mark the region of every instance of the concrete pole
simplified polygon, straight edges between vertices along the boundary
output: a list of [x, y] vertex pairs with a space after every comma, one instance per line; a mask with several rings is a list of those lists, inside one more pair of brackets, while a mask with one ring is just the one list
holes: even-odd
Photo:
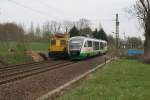
[[116, 14], [116, 48], [119, 48], [119, 21], [118, 14]]

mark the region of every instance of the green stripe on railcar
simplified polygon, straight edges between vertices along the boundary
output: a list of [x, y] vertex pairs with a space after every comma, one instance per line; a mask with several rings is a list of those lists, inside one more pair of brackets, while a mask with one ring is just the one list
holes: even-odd
[[107, 50], [96, 50], [98, 51], [90, 52], [81, 52], [80, 55], [76, 56], [70, 56], [71, 59], [83, 59], [89, 57], [95, 56], [101, 54], [106, 53]]

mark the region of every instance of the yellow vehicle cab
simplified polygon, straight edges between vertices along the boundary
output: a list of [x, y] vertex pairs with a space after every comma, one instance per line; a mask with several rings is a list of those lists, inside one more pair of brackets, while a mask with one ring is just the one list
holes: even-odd
[[64, 34], [58, 33], [54, 35], [52, 35], [50, 36], [49, 43], [49, 53], [48, 54], [50, 58], [63, 58], [68, 56], [68, 55], [67, 51], [68, 53], [67, 49], [68, 45], [68, 41], [67, 34]]

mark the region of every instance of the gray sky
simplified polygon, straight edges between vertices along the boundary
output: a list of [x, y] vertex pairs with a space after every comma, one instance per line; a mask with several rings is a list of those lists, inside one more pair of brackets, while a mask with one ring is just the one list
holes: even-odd
[[103, 28], [107, 33], [112, 34], [111, 32], [115, 31], [115, 14], [119, 12], [120, 24], [120, 33], [121, 35], [124, 31], [125, 32], [127, 36], [143, 36], [141, 31], [139, 31], [138, 21], [134, 18], [130, 16], [123, 10], [126, 8], [131, 8], [135, 2], [135, 0], [0, 0], [0, 22], [10, 22], [25, 23], [25, 25], [29, 25], [29, 23], [33, 22], [36, 24], [41, 24], [45, 22], [45, 21], [49, 21], [53, 20], [60, 21], [66, 20], [75, 21], [79, 20], [81, 18], [85, 18], [91, 20], [93, 28], [94, 27], [98, 27], [99, 23], [101, 23]]

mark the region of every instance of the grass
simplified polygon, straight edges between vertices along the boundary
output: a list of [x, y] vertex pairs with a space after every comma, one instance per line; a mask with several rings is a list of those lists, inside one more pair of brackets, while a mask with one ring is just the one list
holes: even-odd
[[31, 42], [33, 43], [29, 43], [29, 48], [30, 48], [35, 51], [38, 51], [46, 53], [48, 52], [48, 44], [49, 46], [48, 42]]
[[[16, 42], [11, 42], [9, 43], [4, 45], [0, 44], [0, 56], [1, 60], [2, 60], [7, 63], [10, 64], [14, 64], [21, 63], [30, 62], [31, 60], [31, 58], [25, 55], [24, 52], [25, 47], [28, 49], [32, 49], [33, 51], [42, 52], [46, 54], [47, 54], [48, 50], [48, 42], [34, 42], [28, 43], [24, 45], [21, 44]], [[10, 52], [9, 49], [15, 49], [15, 53]]]
[[14, 64], [24, 63], [31, 62], [32, 61], [31, 57], [25, 55], [21, 53], [17, 53], [13, 54], [8, 54], [1, 56], [3, 59], [1, 59], [9, 65]]
[[83, 82], [80, 86], [74, 88], [69, 91], [65, 92], [64, 95], [57, 99], [60, 100], [149, 100], [150, 96], [150, 65], [142, 64], [141, 62], [133, 61], [135, 60], [131, 60], [121, 59], [123, 60], [118, 60], [113, 62], [102, 69], [98, 70], [96, 73], [92, 74], [90, 80], [87, 80]]
[[[28, 48], [26, 49], [31, 49], [35, 51], [39, 51], [46, 52], [48, 51], [48, 42], [30, 42], [32, 43], [28, 43], [24, 45]], [[22, 48], [18, 47], [18, 43], [16, 42], [10, 42], [7, 46], [6, 44], [4, 45], [0, 44], [0, 54], [7, 53], [8, 53], [8, 49], [11, 49], [9, 48], [13, 49], [12, 48], [14, 49], [20, 51], [20, 49]]]

